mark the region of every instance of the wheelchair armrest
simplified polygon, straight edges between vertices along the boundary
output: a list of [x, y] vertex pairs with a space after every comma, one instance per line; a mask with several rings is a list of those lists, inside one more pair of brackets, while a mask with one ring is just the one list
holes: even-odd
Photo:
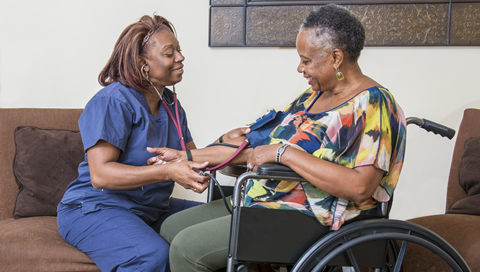
[[273, 163], [265, 163], [267, 164], [260, 165], [258, 168], [257, 172], [259, 175], [274, 176], [282, 176], [296, 178], [303, 178], [295, 172], [289, 167], [281, 164]]

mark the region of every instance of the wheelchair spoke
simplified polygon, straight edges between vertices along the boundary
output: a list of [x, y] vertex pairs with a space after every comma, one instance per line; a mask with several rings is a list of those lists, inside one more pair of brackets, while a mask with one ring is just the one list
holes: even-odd
[[355, 270], [355, 272], [361, 272], [360, 267], [359, 267], [357, 262], [355, 258], [351, 249], [348, 249], [347, 252], [347, 254], [351, 263]]
[[[351, 249], [348, 249], [347, 252], [348, 257], [351, 263], [355, 270], [355, 272], [360, 272], [360, 269], [353, 253]], [[346, 243], [350, 240], [346, 237], [348, 236], [344, 236], [344, 242]]]
[[[402, 245], [399, 253], [397, 259], [395, 267], [394, 272], [400, 272], [402, 263], [403, 263], [403, 259], [406, 251], [406, 246], [407, 248], [408, 241], [404, 240], [402, 243]], [[410, 235], [410, 232], [409, 233]]]

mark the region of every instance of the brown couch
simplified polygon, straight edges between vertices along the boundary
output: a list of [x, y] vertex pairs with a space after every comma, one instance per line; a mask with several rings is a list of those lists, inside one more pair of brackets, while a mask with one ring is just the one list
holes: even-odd
[[83, 157], [83, 149], [79, 135], [77, 122], [82, 110], [78, 109], [0, 109], [0, 271], [100, 271], [90, 258], [82, 252], [66, 243], [60, 235], [57, 228], [55, 207], [67, 186], [75, 177], [76, 166]]
[[[408, 221], [421, 225], [435, 232], [451, 244], [463, 257], [472, 271], [480, 271], [480, 147], [480, 109], [466, 109], [458, 131], [452, 160], [448, 183], [446, 207], [446, 213], [442, 214], [415, 218]], [[415, 245], [411, 245], [407, 250], [404, 265], [404, 271], [427, 271], [431, 272], [450, 271], [444, 262], [430, 252]]]

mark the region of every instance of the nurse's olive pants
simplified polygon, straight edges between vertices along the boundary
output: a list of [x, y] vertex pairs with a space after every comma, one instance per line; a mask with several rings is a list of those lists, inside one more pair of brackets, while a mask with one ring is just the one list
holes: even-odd
[[[231, 216], [224, 205], [223, 200], [220, 199], [209, 203], [191, 208], [175, 214], [166, 219], [161, 228], [160, 234], [170, 245], [170, 268], [172, 272], [193, 272], [214, 271], [227, 266], [227, 259], [231, 220]], [[230, 198], [227, 198], [227, 203], [231, 204]]]
[[116, 207], [102, 208], [92, 212], [84, 213], [80, 205], [70, 205], [60, 204], [58, 208], [57, 222], [61, 236], [71, 245], [79, 249], [90, 257], [103, 272], [108, 271], [153, 271], [158, 272], [169, 271], [169, 245], [159, 235], [159, 229], [166, 218], [175, 213], [199, 205], [203, 203], [180, 199], [170, 198], [170, 210], [162, 215], [157, 221], [150, 225], [146, 224], [141, 218], [127, 209]]

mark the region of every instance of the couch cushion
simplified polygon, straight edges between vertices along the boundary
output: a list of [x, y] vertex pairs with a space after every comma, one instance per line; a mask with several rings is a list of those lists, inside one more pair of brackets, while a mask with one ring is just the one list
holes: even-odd
[[70, 182], [72, 182], [78, 175], [78, 165], [84, 158], [83, 145], [79, 131], [45, 129], [29, 126], [16, 127], [14, 134], [15, 147], [16, 149], [13, 166], [13, 172], [17, 183], [19, 187], [19, 191], [16, 198], [13, 214], [13, 218], [21, 218], [35, 216], [56, 216], [56, 208]]
[[41, 217], [34, 217], [19, 219], [15, 219], [11, 218], [0, 221], [0, 257], [1, 271], [100, 271], [91, 259], [84, 253], [65, 242], [59, 233], [57, 228], [56, 217], [50, 216], [45, 216]]
[[459, 184], [465, 191], [467, 193], [467, 197], [460, 200], [452, 204], [447, 213], [480, 215], [480, 136], [468, 138], [465, 142], [465, 150], [461, 158], [459, 168]]

